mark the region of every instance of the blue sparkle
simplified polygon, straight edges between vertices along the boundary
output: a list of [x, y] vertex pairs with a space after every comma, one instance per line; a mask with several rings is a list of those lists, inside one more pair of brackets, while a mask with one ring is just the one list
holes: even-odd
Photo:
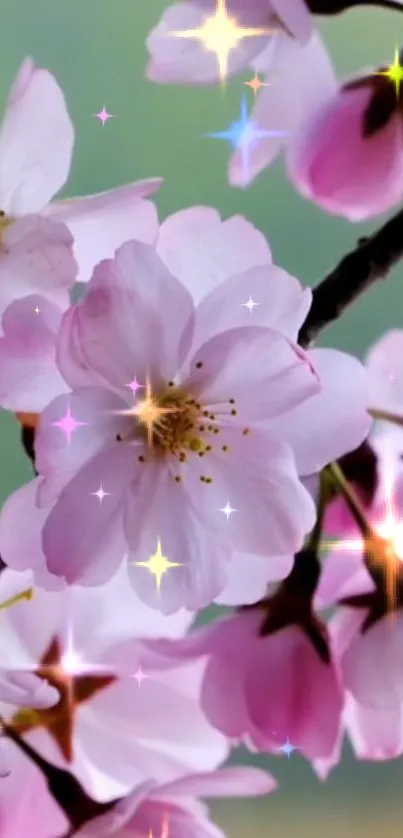
[[286, 755], [288, 759], [289, 759], [291, 755], [296, 749], [291, 743], [288, 737], [285, 743], [279, 748], [280, 751]]
[[241, 151], [244, 182], [246, 183], [248, 179], [249, 161], [249, 153], [262, 139], [276, 137], [287, 136], [288, 132], [282, 131], [270, 131], [261, 128], [249, 118], [247, 104], [247, 100], [244, 95], [241, 101], [240, 118], [232, 123], [225, 131], [211, 133], [204, 135], [209, 138], [220, 139], [228, 141], [233, 147]]

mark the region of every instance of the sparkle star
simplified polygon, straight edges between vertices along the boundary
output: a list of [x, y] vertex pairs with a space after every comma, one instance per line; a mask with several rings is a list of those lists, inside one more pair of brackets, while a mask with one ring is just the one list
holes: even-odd
[[110, 119], [114, 117], [114, 115], [108, 113], [104, 105], [102, 109], [99, 113], [93, 115], [96, 119], [97, 117], [102, 124], [103, 128], [104, 127], [105, 123]]
[[253, 310], [253, 308], [259, 305], [259, 304], [254, 302], [251, 297], [250, 295], [249, 298], [247, 302], [242, 304], [240, 304], [244, 307], [248, 308], [249, 312], [250, 315]]
[[68, 444], [70, 444], [72, 434], [76, 428], [87, 425], [87, 423], [83, 422], [76, 421], [71, 413], [70, 406], [68, 405], [65, 416], [61, 420], [51, 423], [54, 427], [58, 427], [65, 433], [67, 440]]
[[103, 489], [102, 483], [99, 488], [96, 492], [91, 493], [91, 495], [98, 498], [100, 502], [100, 506], [101, 505], [103, 500], [106, 496], [110, 496], [111, 493], [107, 492], [106, 493]]
[[291, 743], [288, 737], [287, 737], [286, 741], [278, 750], [283, 753], [287, 756], [288, 760], [292, 754], [296, 749]]
[[146, 428], [148, 447], [153, 447], [154, 435], [158, 435], [158, 430], [159, 426], [163, 426], [165, 416], [173, 413], [178, 413], [178, 406], [166, 407], [160, 404], [153, 394], [151, 384], [148, 377], [145, 388], [145, 397], [131, 408], [118, 412], [122, 415], [134, 416]]
[[156, 579], [157, 590], [160, 592], [162, 583], [162, 579], [165, 574], [170, 568], [178, 567], [182, 564], [174, 562], [170, 562], [163, 554], [160, 539], [158, 539], [156, 552], [150, 556], [147, 561], [137, 562], [133, 563], [137, 566], [146, 568]]
[[272, 131], [259, 128], [258, 125], [249, 119], [246, 98], [244, 95], [241, 101], [241, 108], [239, 120], [233, 122], [226, 131], [210, 133], [206, 135], [209, 138], [226, 140], [235, 148], [241, 151], [244, 184], [247, 183], [249, 171], [249, 154], [252, 149], [258, 145], [261, 140], [270, 138], [286, 136], [288, 132], [280, 131]]
[[231, 51], [236, 48], [243, 39], [256, 37], [279, 31], [276, 29], [264, 27], [254, 28], [239, 27], [236, 18], [228, 16], [226, 0], [216, 0], [216, 6], [215, 13], [206, 18], [203, 25], [199, 28], [169, 33], [172, 37], [197, 40], [209, 51], [215, 53], [219, 67], [220, 80], [223, 84], [227, 78], [229, 58]]
[[142, 681], [149, 677], [146, 673], [144, 673], [140, 666], [139, 666], [135, 673], [132, 676], [137, 682], [139, 686], [141, 685]]
[[74, 757], [73, 742], [77, 708], [97, 693], [115, 682], [116, 678], [108, 674], [100, 674], [78, 671], [79, 658], [72, 656], [70, 650], [63, 650], [59, 637], [54, 637], [35, 671], [38, 677], [45, 679], [50, 685], [58, 689], [60, 696], [58, 703], [50, 708], [31, 710], [22, 709], [16, 712], [10, 723], [10, 727], [21, 736], [36, 730], [44, 728], [53, 739], [60, 752], [68, 762], [72, 762]]
[[34, 310], [34, 312], [38, 315], [41, 311], [41, 310], [37, 305]]
[[255, 72], [255, 76], [250, 80], [244, 82], [244, 85], [249, 87], [252, 89], [255, 98], [260, 88], [270, 86], [268, 82], [262, 82], [259, 77], [257, 72]]
[[403, 67], [400, 60], [399, 50], [397, 47], [395, 50], [394, 62], [385, 70], [374, 74], [386, 77], [394, 84], [396, 92], [396, 97], [399, 98], [400, 93], [400, 89], [403, 79]]
[[230, 503], [228, 499], [225, 507], [221, 508], [219, 511], [226, 515], [228, 521], [232, 513], [239, 510], [232, 508]]
[[143, 384], [142, 386], [137, 380], [136, 375], [131, 382], [126, 385], [128, 388], [132, 390], [133, 395], [135, 395], [137, 391], [137, 390], [145, 388]]

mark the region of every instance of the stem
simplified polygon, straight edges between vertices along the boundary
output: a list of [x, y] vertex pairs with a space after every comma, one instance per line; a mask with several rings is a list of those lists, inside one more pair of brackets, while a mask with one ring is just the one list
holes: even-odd
[[66, 771], [50, 764], [7, 724], [0, 715], [0, 724], [4, 734], [34, 763], [44, 776], [50, 793], [64, 812], [71, 826], [71, 831], [68, 835], [72, 835], [94, 818], [106, 813], [116, 804], [116, 800], [106, 803], [99, 803], [90, 798], [73, 775]]
[[347, 481], [342, 471], [337, 463], [331, 463], [327, 468], [337, 487], [341, 492], [348, 506], [348, 507], [362, 534], [367, 539], [377, 537], [368, 521], [364, 510], [356, 494]]
[[304, 323], [301, 328], [298, 339], [301, 346], [306, 347], [313, 342], [321, 331], [340, 317], [353, 302], [379, 280], [384, 279], [388, 273], [403, 256], [403, 210], [401, 210], [372, 236], [360, 241], [355, 249], [346, 255], [332, 272], [314, 288], [312, 306]]

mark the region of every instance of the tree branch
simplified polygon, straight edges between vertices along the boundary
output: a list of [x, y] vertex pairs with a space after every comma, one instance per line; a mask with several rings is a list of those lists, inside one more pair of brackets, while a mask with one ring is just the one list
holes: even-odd
[[301, 346], [308, 347], [326, 327], [338, 319], [353, 302], [379, 280], [383, 279], [394, 266], [403, 256], [403, 210], [400, 210], [394, 217], [370, 237], [360, 240], [356, 248], [344, 257], [336, 268], [321, 282], [314, 288], [312, 306], [304, 323], [301, 328], [298, 339]]
[[33, 749], [31, 745], [21, 737], [0, 717], [0, 724], [4, 735], [14, 742], [27, 757], [34, 763], [44, 776], [50, 793], [64, 812], [71, 826], [69, 837], [91, 820], [111, 810], [118, 800], [105, 803], [100, 803], [90, 798], [75, 777], [67, 771], [50, 764], [37, 752]]
[[399, 0], [307, 0], [307, 3], [312, 13], [322, 15], [331, 15], [338, 14], [351, 8], [368, 5], [391, 10], [403, 12], [403, 7]]

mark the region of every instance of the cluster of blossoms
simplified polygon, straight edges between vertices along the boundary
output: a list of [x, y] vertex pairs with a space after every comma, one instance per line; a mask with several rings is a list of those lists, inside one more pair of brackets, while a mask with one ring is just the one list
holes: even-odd
[[[39, 838], [160, 836], [205, 838], [221, 836], [198, 798], [268, 794], [276, 788], [276, 779], [261, 769], [226, 766], [232, 747], [242, 743], [254, 751], [276, 754], [290, 741], [323, 779], [339, 760], [346, 735], [359, 759], [384, 760], [403, 754], [403, 531], [398, 519], [403, 513], [403, 331], [390, 332], [373, 347], [364, 363], [338, 350], [310, 348], [310, 339], [363, 290], [347, 272], [350, 260], [360, 260], [359, 282], [367, 286], [403, 254], [403, 227], [400, 217], [352, 254], [313, 293], [275, 263], [264, 235], [240, 215], [224, 220], [213, 207], [184, 208], [161, 222], [152, 199], [162, 179], [148, 179], [89, 197], [50, 202], [68, 179], [75, 133], [57, 80], [27, 58], [13, 83], [0, 134], [0, 406], [19, 417], [25, 442], [31, 437], [34, 478], [7, 498], [0, 513], [0, 672], [1, 771], [0, 788], [0, 838]], [[278, 33], [249, 40], [230, 53], [229, 72], [251, 65], [266, 71], [279, 70], [279, 84], [263, 89], [253, 117], [267, 128], [287, 116], [290, 136], [265, 140], [252, 159], [251, 178], [272, 161], [283, 143], [295, 185], [325, 208], [354, 220], [376, 214], [395, 203], [403, 194], [401, 104], [387, 76], [370, 76], [338, 88], [325, 48], [312, 27], [312, 14], [342, 11], [349, 3], [284, 0], [228, 0], [228, 8], [245, 27], [276, 23]], [[149, 39], [149, 76], [158, 82], [212, 83], [218, 79], [216, 61], [197, 44], [166, 38], [166, 30], [195, 28], [214, 7], [212, 0], [194, 0], [170, 7]], [[196, 615], [214, 603], [231, 609], [207, 627], [192, 628]], [[239, 183], [240, 161], [236, 153], [230, 164], [230, 182]]]

